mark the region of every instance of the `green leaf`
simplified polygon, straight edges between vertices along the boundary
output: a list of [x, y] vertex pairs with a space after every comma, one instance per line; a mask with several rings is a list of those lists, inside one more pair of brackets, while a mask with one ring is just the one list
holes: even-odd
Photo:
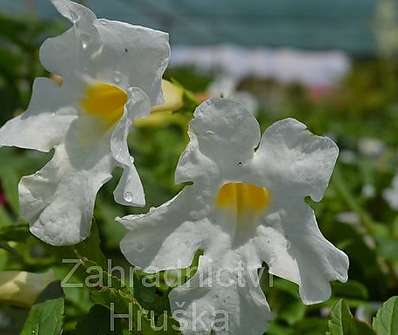
[[121, 240], [126, 234], [126, 230], [123, 225], [115, 223], [115, 217], [120, 216], [120, 209], [110, 202], [99, 196], [96, 201], [95, 218], [102, 224], [99, 224], [100, 231], [103, 238], [105, 248], [110, 249], [119, 249], [119, 245]]
[[14, 225], [9, 225], [0, 227], [0, 242], [7, 242], [12, 241], [19, 242], [24, 241], [31, 236], [29, 232], [29, 226], [26, 224], [18, 224]]
[[4, 190], [7, 201], [10, 206], [15, 213], [18, 213], [19, 209], [19, 202], [18, 189], [19, 177], [17, 173], [14, 169], [10, 168], [4, 168], [0, 170], [1, 184]]
[[0, 226], [5, 226], [14, 224], [13, 223], [13, 222], [6, 210], [5, 207], [4, 207], [0, 205]]
[[307, 318], [302, 320], [295, 324], [294, 329], [294, 333], [295, 335], [299, 334], [312, 335], [326, 334], [325, 333], [327, 330], [328, 325], [327, 320], [319, 318]]
[[330, 319], [328, 323], [329, 329], [329, 335], [375, 335], [372, 329], [366, 324], [353, 318], [348, 305], [341, 299], [335, 305], [332, 309]]
[[286, 299], [291, 301], [286, 301], [283, 307], [280, 311], [278, 317], [283, 320], [284, 320], [290, 325], [291, 325], [299, 321], [304, 317], [306, 309], [305, 305], [301, 302], [290, 299]]
[[335, 282], [332, 283], [333, 296], [342, 298], [351, 299], [356, 299], [367, 300], [368, 298], [368, 291], [366, 287], [361, 283], [357, 281], [353, 280], [349, 280], [349, 281], [345, 283]]
[[[32, 307], [30, 311], [21, 334], [22, 335], [57, 335], [61, 334], [63, 322], [64, 306], [64, 299], [58, 283], [54, 283], [49, 285], [45, 291], [40, 296], [37, 301]], [[55, 288], [57, 290], [56, 295], [52, 292]]]
[[377, 242], [378, 242], [377, 246], [377, 250], [378, 254], [388, 260], [393, 261], [398, 261], [398, 240], [396, 239], [391, 238], [387, 237], [376, 237]]
[[398, 334], [398, 295], [387, 300], [378, 311], [376, 316], [373, 320], [373, 327], [378, 335], [393, 335]]
[[93, 223], [89, 237], [85, 240], [78, 244], [73, 246], [59, 247], [53, 249], [59, 256], [62, 259], [70, 258], [71, 259], [79, 259], [83, 266], [79, 271], [76, 271], [77, 276], [82, 275], [83, 280], [86, 276], [85, 272], [82, 274], [80, 270], [84, 270], [84, 267], [95, 266], [99, 266], [103, 269], [105, 269], [107, 265], [106, 258], [103, 253], [101, 249], [101, 242], [97, 225], [94, 221]]
[[110, 314], [110, 310], [102, 306], [98, 305], [94, 305], [89, 312], [84, 318], [79, 321], [73, 334], [74, 335], [100, 335], [121, 334], [121, 319], [115, 319], [114, 330], [115, 331], [111, 331]]

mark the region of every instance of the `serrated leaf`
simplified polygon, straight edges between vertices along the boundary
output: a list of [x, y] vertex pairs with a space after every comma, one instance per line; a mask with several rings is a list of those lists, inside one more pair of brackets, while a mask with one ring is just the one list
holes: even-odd
[[335, 305], [332, 309], [330, 319], [328, 323], [329, 329], [328, 335], [375, 335], [372, 329], [366, 324], [362, 322], [355, 319], [352, 315], [348, 305], [341, 298]]
[[398, 334], [398, 295], [387, 300], [378, 311], [375, 318], [373, 320], [373, 327], [378, 335], [393, 335]]

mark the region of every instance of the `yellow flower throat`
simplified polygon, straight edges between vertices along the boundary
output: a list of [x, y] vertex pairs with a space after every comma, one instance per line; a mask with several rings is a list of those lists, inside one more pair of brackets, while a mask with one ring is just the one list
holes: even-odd
[[271, 195], [267, 188], [261, 187], [251, 184], [236, 182], [224, 184], [219, 190], [216, 199], [216, 206], [223, 209], [232, 210], [238, 217], [246, 214], [259, 214], [269, 206], [271, 199]]
[[80, 106], [86, 113], [103, 121], [108, 125], [112, 125], [122, 117], [124, 111], [124, 107], [128, 99], [128, 96], [125, 90], [115, 85], [102, 82], [98, 82], [87, 86], [80, 101]]

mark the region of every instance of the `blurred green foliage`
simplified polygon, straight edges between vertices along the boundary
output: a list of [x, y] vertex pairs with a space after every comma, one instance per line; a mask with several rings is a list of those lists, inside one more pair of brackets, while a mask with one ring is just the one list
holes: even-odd
[[[294, 117], [305, 123], [315, 134], [327, 134], [335, 138], [344, 156], [349, 152], [351, 159], [340, 159], [325, 197], [321, 203], [310, 203], [316, 211], [321, 230], [327, 238], [350, 256], [349, 281], [345, 284], [333, 283], [333, 294], [330, 300], [319, 305], [306, 306], [300, 301], [296, 285], [264, 273], [262, 277], [262, 286], [272, 309], [276, 316], [269, 329], [269, 334], [361, 334], [372, 333], [371, 322], [381, 304], [398, 293], [398, 214], [383, 200], [382, 193], [398, 170], [398, 63], [392, 60], [373, 59], [354, 62], [353, 70], [334, 92], [314, 100], [303, 87], [294, 84], [283, 86], [271, 81], [249, 78], [240, 85], [260, 96], [265, 102], [265, 107], [259, 112], [258, 119], [263, 130], [275, 120], [287, 117]], [[0, 206], [0, 270], [18, 270], [41, 272], [52, 269], [59, 280], [63, 279], [72, 266], [61, 262], [63, 258], [77, 257], [83, 264], [70, 281], [78, 282], [87, 277], [86, 269], [91, 265], [104, 265], [105, 259], [112, 259], [113, 265], [120, 265], [127, 269], [128, 265], [119, 250], [119, 242], [126, 231], [113, 221], [116, 216], [143, 212], [173, 197], [183, 186], [174, 184], [174, 172], [179, 156], [187, 143], [186, 124], [169, 124], [136, 129], [128, 139], [147, 194], [147, 207], [142, 209], [128, 208], [114, 204], [112, 193], [117, 179], [115, 178], [102, 189], [97, 198], [93, 231], [90, 239], [77, 246], [68, 248], [56, 248], [43, 244], [28, 233], [26, 225], [19, 216], [17, 187], [20, 177], [36, 172], [52, 155], [9, 148], [0, 149], [0, 192], [6, 199]], [[104, 285], [93, 288], [64, 288], [64, 297], [37, 302], [30, 311], [0, 303], [0, 312], [4, 321], [0, 323], [0, 334], [18, 334], [26, 321], [25, 329], [32, 329], [48, 311], [63, 314], [63, 334], [108, 334], [109, 302], [114, 302], [118, 313], [128, 313], [128, 304], [133, 303], [135, 311], [152, 311], [159, 322], [163, 311], [170, 310], [167, 296], [171, 288], [162, 281], [150, 289], [140, 286], [140, 280], [147, 275], [138, 271], [134, 274], [135, 287], [124, 287], [122, 279], [103, 271], [105, 281], [113, 280], [112, 289]], [[0, 125], [22, 110], [28, 105], [33, 78], [47, 74], [38, 62], [38, 48], [43, 38], [55, 34], [60, 28], [52, 22], [39, 22], [33, 19], [16, 20], [0, 15], [0, 98], [1, 104]], [[204, 91], [212, 78], [191, 69], [168, 70], [167, 77], [178, 81], [185, 87], [197, 93]], [[384, 143], [384, 151], [370, 157], [359, 150], [359, 142], [365, 137], [375, 138]], [[378, 331], [385, 317], [393, 323], [389, 310], [395, 306], [396, 302], [390, 303], [377, 315], [372, 327]], [[354, 213], [358, 219], [351, 222], [341, 222], [339, 215], [346, 212]], [[127, 334], [127, 323], [120, 319], [115, 326], [118, 334]], [[364, 184], [374, 187], [374, 194], [368, 197], [363, 191]], [[181, 113], [188, 116], [192, 113], [192, 105], [188, 104]], [[194, 273], [184, 269], [181, 274], [187, 278]], [[199, 253], [193, 262], [192, 269], [197, 265]], [[152, 334], [146, 319], [147, 334]], [[359, 322], [358, 317], [369, 323]]]

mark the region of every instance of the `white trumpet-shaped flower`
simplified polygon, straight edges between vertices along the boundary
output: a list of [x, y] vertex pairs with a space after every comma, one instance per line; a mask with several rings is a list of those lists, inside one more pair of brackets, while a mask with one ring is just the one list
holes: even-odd
[[170, 299], [175, 318], [180, 321], [185, 334], [209, 334], [211, 329], [217, 334], [262, 334], [271, 315], [267, 302], [258, 283], [259, 279], [258, 271], [266, 261], [270, 273], [297, 283], [302, 301], [307, 304], [316, 303], [326, 300], [331, 295], [330, 280], [347, 281], [348, 257], [326, 240], [319, 230], [314, 212], [305, 202], [305, 197], [309, 196], [315, 201], [320, 201], [326, 189], [338, 155], [338, 147], [331, 139], [312, 135], [303, 124], [293, 119], [287, 119], [277, 122], [268, 128], [262, 136], [256, 119], [239, 104], [225, 99], [214, 99], [203, 103], [196, 111], [189, 130], [190, 141], [178, 164], [176, 172], [176, 183], [190, 183], [175, 198], [143, 215], [125, 217], [118, 220], [130, 230], [121, 243], [121, 250], [129, 261], [149, 272], [187, 267], [198, 250], [202, 250], [197, 273], [190, 280], [171, 292]]
[[31, 101], [26, 112], [6, 123], [0, 130], [0, 146], [14, 146], [47, 152], [54, 148], [54, 155], [51, 161], [38, 172], [21, 180], [19, 187], [21, 214], [31, 223], [31, 232], [45, 242], [55, 245], [74, 244], [86, 238], [89, 233], [96, 193], [112, 176], [112, 170], [117, 166], [123, 168], [123, 175], [114, 193], [115, 199], [119, 204], [143, 206], [145, 201], [143, 189], [127, 145], [127, 135], [134, 119], [149, 114], [151, 107], [162, 103], [161, 79], [168, 62], [170, 51], [167, 34], [146, 28], [104, 19], [97, 19], [94, 13], [82, 5], [66, 0], [51, 0], [60, 13], [72, 22], [72, 27], [60, 36], [46, 40], [40, 50], [40, 58], [44, 67], [60, 80], [37, 78], [34, 83]]

